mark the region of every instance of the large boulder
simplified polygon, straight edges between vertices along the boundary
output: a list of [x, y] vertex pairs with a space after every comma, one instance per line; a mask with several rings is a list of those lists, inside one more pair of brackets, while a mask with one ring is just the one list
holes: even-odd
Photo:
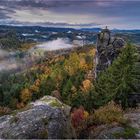
[[41, 99], [28, 105], [26, 109], [16, 112], [13, 113], [13, 114], [0, 117], [0, 138], [5, 139], [32, 139], [36, 138], [40, 139], [44, 138], [55, 139], [74, 138], [75, 138], [75, 134], [71, 124], [70, 117], [70, 107], [64, 104], [54, 97], [48, 96], [46, 96]]

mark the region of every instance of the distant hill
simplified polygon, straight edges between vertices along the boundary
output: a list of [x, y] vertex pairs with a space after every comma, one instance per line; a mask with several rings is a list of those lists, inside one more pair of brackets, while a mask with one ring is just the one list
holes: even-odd
[[18, 31], [26, 32], [33, 31], [38, 31], [42, 32], [46, 31], [55, 32], [65, 32], [70, 31], [74, 31], [77, 29], [69, 28], [64, 28], [50, 27], [35, 26], [12, 26], [4, 25], [0, 25], [0, 30], [8, 29], [12, 29]]
[[96, 32], [102, 31], [101, 30], [101, 28], [82, 28], [79, 30], [83, 31]]
[[140, 30], [139, 29], [129, 30], [124, 30], [114, 29], [111, 31], [118, 33], [118, 32], [127, 33], [140, 33]]
[[[43, 41], [47, 41], [59, 38], [69, 38], [71, 41], [76, 40], [83, 37], [86, 37], [86, 41], [95, 42], [96, 38], [96, 34], [100, 32], [101, 30], [101, 28], [83, 28], [79, 29], [69, 28], [49, 27], [35, 26], [16, 26], [0, 25], [0, 37], [3, 37], [4, 34], [10, 31], [15, 32], [20, 40], [33, 41], [37, 41], [41, 42]], [[113, 29], [111, 30], [114, 35], [124, 38], [126, 40], [136, 44], [140, 44], [140, 30], [125, 30]]]

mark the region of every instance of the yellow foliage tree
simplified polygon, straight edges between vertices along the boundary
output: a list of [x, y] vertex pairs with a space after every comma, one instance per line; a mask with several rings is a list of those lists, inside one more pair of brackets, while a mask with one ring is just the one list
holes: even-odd
[[30, 89], [32, 92], [38, 92], [39, 91], [39, 87], [34, 84], [34, 85], [31, 86]]
[[79, 58], [79, 57], [77, 53], [72, 53], [69, 58], [70, 59], [65, 60], [64, 67], [66, 71], [67, 71], [69, 75], [73, 75], [74, 74], [78, 71], [79, 67], [79, 61], [80, 63]]
[[88, 68], [88, 66], [87, 66], [85, 58], [80, 58], [80, 64], [79, 65], [80, 69], [85, 70], [89, 69]]
[[23, 89], [21, 92], [20, 98], [23, 103], [26, 103], [31, 100], [32, 94], [29, 89], [25, 88], [27, 89]]
[[82, 82], [83, 86], [83, 90], [86, 92], [90, 90], [93, 85], [90, 80], [87, 79]]

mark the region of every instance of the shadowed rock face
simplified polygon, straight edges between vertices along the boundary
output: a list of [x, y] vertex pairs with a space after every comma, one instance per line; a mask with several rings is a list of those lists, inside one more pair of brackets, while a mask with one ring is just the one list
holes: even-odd
[[30, 104], [29, 107], [25, 110], [12, 115], [8, 115], [1, 117], [0, 118], [0, 138], [9, 139], [41, 139], [45, 138], [54, 139], [73, 138], [75, 138], [74, 132], [72, 127], [71, 124], [69, 116], [70, 107], [66, 105], [61, 103], [60, 101], [53, 97], [49, 96], [46, 96], [41, 99], [35, 102]]
[[108, 28], [104, 29], [98, 34], [97, 39], [96, 51], [95, 60], [94, 60], [96, 65], [95, 68], [95, 77], [97, 78], [98, 73], [104, 70], [110, 65], [111, 65], [113, 61], [119, 54], [121, 50], [121, 48], [123, 48], [125, 44], [125, 41], [121, 38], [115, 37], [111, 37], [111, 32], [107, 29]]

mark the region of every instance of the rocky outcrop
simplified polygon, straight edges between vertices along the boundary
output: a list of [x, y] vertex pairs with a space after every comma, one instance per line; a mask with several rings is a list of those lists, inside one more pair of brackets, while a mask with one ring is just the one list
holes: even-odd
[[133, 94], [128, 94], [128, 105], [131, 107], [135, 108], [139, 105], [137, 104], [140, 104], [140, 93], [131, 93]]
[[136, 134], [136, 138], [139, 139], [140, 139], [140, 107], [136, 108], [138, 109], [131, 110], [125, 113], [125, 117], [129, 120], [130, 125], [135, 128], [137, 128], [138, 132]]
[[95, 65], [95, 71], [94, 69], [95, 74], [95, 78], [97, 78], [98, 73], [99, 73], [104, 70], [110, 65], [111, 65], [114, 60], [118, 56], [120, 52], [122, 47], [124, 47], [125, 43], [125, 41], [121, 38], [115, 37], [111, 37], [111, 32], [107, 28], [105, 29], [104, 29], [98, 34], [97, 39], [96, 49], [96, 53], [94, 61]]
[[101, 125], [97, 127], [92, 131], [90, 131], [89, 135], [89, 139], [115, 139], [116, 138], [114, 134], [117, 133], [123, 133], [124, 132], [124, 128], [116, 125], [117, 126], [113, 125]]
[[73, 129], [71, 125], [71, 122], [69, 116], [70, 111], [70, 107], [62, 103], [57, 99], [53, 97], [49, 96], [46, 96], [41, 99], [35, 102], [28, 105], [24, 111], [18, 112], [13, 113], [13, 114], [0, 117], [0, 138], [5, 139], [38, 139], [46, 138], [53, 139], [74, 138], [75, 138], [75, 134]]

